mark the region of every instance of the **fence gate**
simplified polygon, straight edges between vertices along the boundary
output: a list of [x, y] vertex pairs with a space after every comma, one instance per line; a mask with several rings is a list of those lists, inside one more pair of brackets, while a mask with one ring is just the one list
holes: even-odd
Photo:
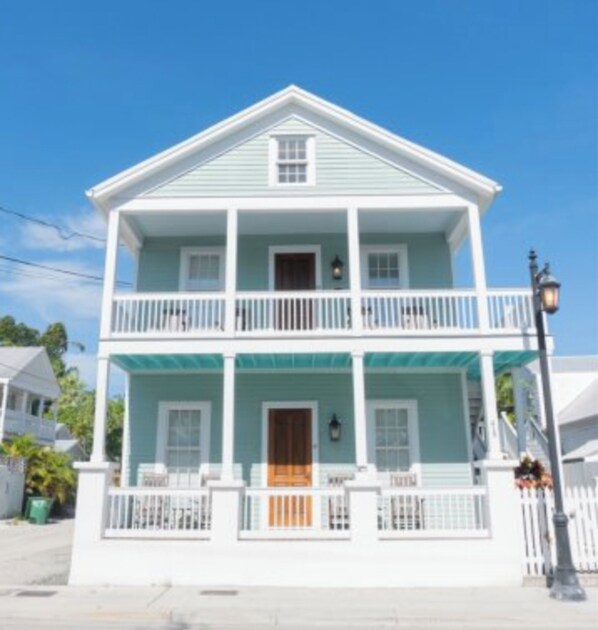
[[[523, 555], [522, 562], [524, 575], [535, 576], [550, 575], [556, 563], [556, 554], [554, 528], [552, 518], [554, 510], [554, 498], [552, 490], [526, 488], [517, 490], [520, 496], [523, 540]], [[569, 520], [568, 527], [574, 567], [581, 573], [598, 573], [598, 489], [580, 486], [565, 488], [565, 510]]]

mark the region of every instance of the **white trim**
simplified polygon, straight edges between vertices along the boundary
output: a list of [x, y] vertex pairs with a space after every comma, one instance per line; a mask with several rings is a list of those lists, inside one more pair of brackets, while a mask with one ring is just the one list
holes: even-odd
[[[461, 384], [464, 416], [468, 462], [473, 465], [473, 449], [471, 431], [470, 415], [469, 398], [469, 394], [467, 382], [467, 369], [460, 368], [461, 376]], [[473, 467], [471, 471], [473, 482]]]
[[120, 484], [121, 488], [130, 486], [130, 455], [131, 451], [130, 434], [130, 404], [131, 398], [130, 375], [127, 371], [125, 374], [124, 409], [121, 449], [121, 473]]
[[[360, 245], [361, 287], [365, 290], [369, 290], [369, 273], [367, 257], [372, 253], [397, 253], [399, 261], [399, 285], [398, 289], [408, 289], [410, 285], [409, 276], [408, 253], [408, 244], [400, 243], [398, 244], [386, 244], [368, 245], [364, 244]], [[378, 287], [371, 290], [383, 290]]]
[[265, 488], [268, 487], [268, 425], [269, 411], [272, 409], [310, 409], [311, 413], [312, 460], [312, 488], [319, 488], [319, 426], [318, 401], [263, 401], [262, 406], [261, 449], [261, 486]]
[[[215, 290], [213, 289], [207, 290], [213, 292], [224, 291], [225, 287], [225, 275], [226, 271], [225, 252], [225, 247], [219, 246], [195, 246], [191, 247], [185, 246], [180, 248], [179, 275], [179, 291], [193, 291], [187, 287], [186, 283], [188, 279], [189, 263], [190, 256], [195, 255], [210, 255], [215, 254], [219, 256], [219, 288]], [[196, 290], [192, 292], [204, 292]]]
[[200, 421], [201, 425], [200, 430], [200, 466], [198, 472], [200, 476], [209, 472], [210, 454], [211, 407], [211, 402], [207, 401], [160, 401], [158, 405], [158, 416], [156, 440], [155, 463], [165, 468], [166, 464], [166, 452], [168, 421], [168, 415], [171, 410], [198, 410], [201, 412]]
[[[419, 484], [421, 484], [421, 468], [420, 445], [418, 404], [416, 399], [377, 399], [375, 400], [366, 400], [367, 418], [367, 440], [368, 462], [373, 469], [376, 469], [375, 450], [376, 439], [375, 438], [375, 411], [379, 409], [407, 409], [409, 437], [410, 471], [416, 474]], [[378, 476], [385, 474], [378, 471]]]
[[322, 290], [322, 274], [321, 251], [321, 245], [303, 245], [294, 245], [268, 246], [268, 283], [269, 291], [275, 291], [275, 258], [276, 254], [287, 253], [306, 253], [315, 255], [315, 290]]

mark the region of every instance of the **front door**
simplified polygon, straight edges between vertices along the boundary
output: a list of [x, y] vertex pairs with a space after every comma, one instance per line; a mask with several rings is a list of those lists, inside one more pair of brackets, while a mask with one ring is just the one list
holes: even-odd
[[[312, 487], [312, 415], [310, 409], [270, 409], [268, 421], [268, 487], [293, 488]], [[269, 527], [311, 527], [312, 515], [311, 497], [303, 495], [282, 494], [270, 497], [269, 506]]]
[[[316, 286], [315, 271], [315, 253], [286, 253], [275, 255], [275, 291], [314, 291]], [[275, 329], [284, 330], [308, 330], [313, 328], [313, 300], [306, 298], [285, 298], [277, 302]]]

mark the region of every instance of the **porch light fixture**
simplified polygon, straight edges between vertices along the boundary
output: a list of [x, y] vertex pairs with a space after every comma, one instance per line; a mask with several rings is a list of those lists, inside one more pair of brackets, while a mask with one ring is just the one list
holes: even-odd
[[580, 585], [576, 571], [573, 565], [568, 528], [568, 518], [564, 511], [564, 502], [559, 455], [556, 438], [557, 432], [552, 403], [552, 398], [546, 344], [546, 335], [544, 313], [554, 314], [558, 309], [560, 283], [550, 274], [549, 265], [545, 265], [539, 272], [536, 252], [532, 249], [529, 255], [529, 264], [534, 312], [537, 335], [539, 359], [546, 421], [548, 437], [549, 455], [553, 484], [555, 507], [553, 515], [557, 558], [553, 581], [549, 597], [564, 601], [581, 601], [586, 599], [586, 593]]
[[343, 270], [344, 264], [337, 254], [331, 264], [332, 272], [332, 276], [334, 280], [341, 280], [343, 277]]
[[341, 430], [342, 424], [335, 413], [334, 413], [329, 423], [329, 433], [330, 441], [335, 442], [340, 441], [341, 435]]

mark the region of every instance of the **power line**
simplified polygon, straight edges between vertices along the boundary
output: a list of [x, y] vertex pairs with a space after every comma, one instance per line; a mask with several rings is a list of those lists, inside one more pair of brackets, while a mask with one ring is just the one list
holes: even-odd
[[23, 220], [54, 229], [62, 240], [69, 240], [74, 237], [79, 237], [103, 243], [107, 240], [96, 236], [75, 230], [68, 229], [62, 226], [19, 212], [12, 210], [0, 205], [0, 211], [17, 217]]
[[[42, 269], [77, 277], [79, 277], [94, 280], [104, 281], [103, 276], [96, 276], [89, 274], [82, 273], [41, 264], [7, 256], [0, 255], [0, 259], [6, 260], [11, 262]], [[124, 286], [131, 286], [132, 283], [124, 281], [118, 281], [117, 279], [116, 284]]]
[[31, 272], [8, 266], [0, 266], [0, 273], [17, 276], [27, 277], [62, 283], [69, 282], [75, 284], [79, 284], [82, 282], [87, 282], [96, 286], [101, 286], [101, 282], [96, 280], [73, 278], [66, 278], [54, 275], [45, 274], [38, 272], [31, 271]]

